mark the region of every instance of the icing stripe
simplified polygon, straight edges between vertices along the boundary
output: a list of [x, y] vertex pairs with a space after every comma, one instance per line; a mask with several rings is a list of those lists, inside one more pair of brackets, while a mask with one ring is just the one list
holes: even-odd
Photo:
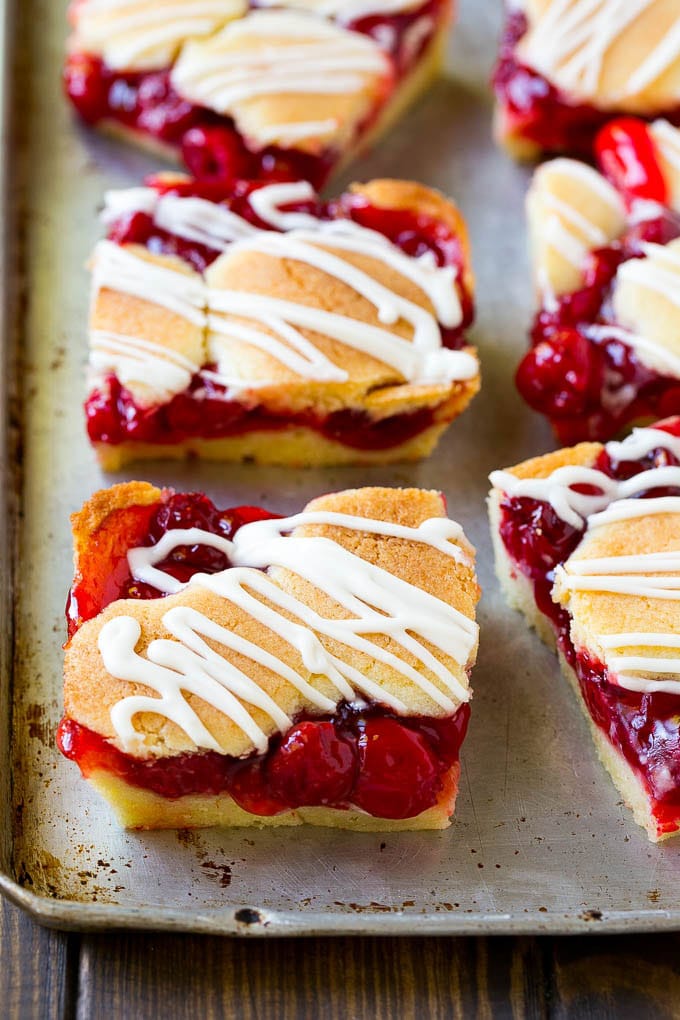
[[188, 273], [158, 265], [110, 241], [101, 240], [95, 248], [93, 259], [93, 287], [96, 294], [101, 288], [119, 291], [163, 307], [201, 328], [205, 325], [205, 288], [200, 278], [195, 273]]
[[[424, 0], [288, 0], [287, 6], [291, 8], [297, 8], [305, 10], [327, 17], [338, 17], [345, 21], [349, 21], [373, 15], [383, 15], [406, 12], [422, 6]], [[281, 0], [258, 0], [259, 6], [264, 8], [280, 6]]]
[[[229, 340], [247, 343], [265, 352], [302, 378], [341, 383], [349, 378], [346, 369], [328, 357], [299, 331], [304, 328], [336, 340], [389, 366], [408, 382], [440, 385], [477, 378], [478, 360], [468, 352], [450, 350], [442, 346], [441, 326], [456, 327], [463, 317], [456, 282], [458, 270], [452, 266], [439, 267], [431, 254], [409, 257], [382, 235], [350, 220], [323, 221], [304, 211], [284, 211], [281, 206], [314, 200], [317, 195], [306, 181], [268, 185], [253, 192], [249, 201], [256, 215], [275, 230], [261, 230], [222, 206], [204, 200], [156, 193], [153, 189], [138, 188], [108, 194], [103, 219], [110, 225], [137, 211], [150, 215], [161, 229], [233, 255], [248, 251], [310, 265], [348, 286], [375, 307], [381, 323], [390, 326], [401, 320], [413, 327], [412, 341], [391, 330], [332, 312], [262, 294], [209, 287], [202, 277], [184, 275], [144, 259], [133, 249], [102, 241], [94, 253], [94, 290], [105, 286], [164, 306], [207, 330], [205, 360], [216, 361], [218, 370], [211, 377], [239, 390], [270, 385], [270, 380], [241, 378]], [[159, 361], [160, 348], [148, 339], [119, 338], [130, 350], [116, 349], [125, 381], [139, 382], [163, 400], [185, 388], [178, 373]], [[412, 282], [429, 299], [432, 311], [393, 292], [351, 261], [353, 254], [374, 260]], [[96, 372], [105, 370], [101, 338], [93, 334], [91, 363]], [[112, 344], [106, 347], [111, 362]]]
[[[680, 466], [667, 465], [648, 469], [622, 481], [615, 481], [597, 469], [575, 466], [563, 466], [544, 479], [520, 479], [508, 472], [493, 472], [491, 482], [511, 497], [537, 499], [549, 503], [561, 519], [577, 528], [587, 527], [587, 531], [626, 520], [663, 514], [680, 514], [680, 496], [632, 498], [643, 492], [661, 488], [680, 488]], [[576, 552], [565, 564], [556, 567], [553, 598], [559, 602], [564, 591], [603, 593], [674, 602], [680, 600], [680, 550], [578, 560]], [[680, 676], [680, 658], [640, 655], [606, 656], [609, 681], [634, 692], [680, 694], [680, 681], [665, 679], [668, 674]], [[624, 441], [612, 441], [604, 447], [613, 461], [638, 461], [659, 447], [680, 460], [680, 438], [657, 428], [635, 429]], [[680, 649], [680, 635], [637, 632], [597, 636], [596, 640], [603, 649]], [[576, 485], [590, 485], [597, 491], [588, 495], [573, 491]], [[642, 678], [639, 673], [652, 674]]]
[[680, 53], [680, 24], [676, 25], [655, 45], [642, 54], [639, 64], [632, 69], [621, 92], [603, 97], [599, 94], [603, 69], [608, 53], [626, 30], [632, 31], [632, 24], [654, 4], [657, 0], [554, 0], [531, 27], [529, 33], [520, 44], [522, 59], [560, 87], [579, 99], [613, 101], [639, 94], [659, 77]]
[[232, 18], [243, 16], [248, 8], [245, 0], [183, 0], [160, 2], [156, 0], [89, 0], [77, 7], [76, 27], [78, 47], [91, 52], [101, 53], [107, 65], [114, 70], [144, 70], [169, 66], [182, 45], [189, 39], [209, 36]]
[[586, 337], [597, 342], [601, 342], [611, 339], [619, 340], [632, 348], [640, 361], [649, 365], [657, 371], [666, 372], [670, 375], [680, 377], [680, 355], [676, 355], [661, 344], [651, 341], [646, 338], [621, 327], [605, 325], [594, 325], [581, 328]]
[[[236, 115], [237, 107], [257, 97], [273, 95], [346, 95], [362, 91], [371, 78], [389, 73], [389, 64], [385, 55], [371, 38], [299, 12], [259, 10], [229, 24], [208, 42], [187, 43], [171, 73], [172, 84], [179, 94], [192, 102], [225, 115]], [[289, 122], [296, 125], [309, 122], [303, 117]], [[271, 142], [271, 125], [264, 123]], [[338, 125], [337, 118], [333, 118], [335, 130]]]
[[[647, 470], [622, 481], [617, 481], [595, 468], [573, 465], [558, 468], [547, 477], [521, 479], [508, 471], [494, 471], [490, 476], [491, 484], [511, 497], [535, 499], [549, 503], [559, 517], [572, 526], [579, 529], [596, 514], [598, 524], [607, 522], [602, 513], [612, 504], [657, 487], [680, 487], [680, 466], [666, 466]], [[656, 428], [634, 429], [632, 434], [622, 442], [612, 441], [605, 446], [606, 451], [613, 460], [639, 460], [657, 448], [664, 449], [680, 460], [680, 438]], [[626, 505], [626, 517], [647, 516], [647, 503], [655, 504], [655, 501], [641, 499]], [[577, 485], [593, 486], [598, 492], [587, 494], [575, 491]]]
[[[172, 592], [177, 583], [155, 567], [177, 545], [199, 542], [226, 551], [233, 566], [215, 575], [194, 575], [188, 586], [200, 586], [233, 603], [296, 650], [310, 676], [326, 676], [338, 691], [335, 702], [320, 693], [287, 663], [188, 607], [174, 607], [163, 615], [163, 624], [175, 640], [151, 641], [144, 657], [134, 652], [141, 634], [139, 622], [125, 615], [111, 619], [101, 628], [98, 644], [106, 670], [116, 678], [150, 687], [158, 696], [130, 696], [119, 701], [111, 711], [112, 723], [126, 751], [140, 748], [140, 737], [133, 725], [136, 713], [152, 711], [176, 722], [199, 747], [222, 750], [183, 695], [193, 693], [231, 719], [262, 753], [267, 747], [267, 736], [254, 720], [248, 705], [264, 710], [281, 733], [290, 728], [291, 720], [265, 694], [255, 678], [243, 673], [205, 643], [206, 637], [286, 679], [318, 708], [329, 712], [341, 698], [351, 698], [356, 690], [405, 715], [410, 706], [384, 689], [379, 680], [368, 678], [323, 644], [322, 637], [371, 657], [413, 684], [448, 714], [470, 695], [438, 656], [446, 656], [465, 668], [477, 643], [478, 625], [447, 603], [356, 555], [329, 538], [287, 533], [308, 525], [320, 524], [424, 543], [462, 562], [470, 562], [467, 549], [453, 544], [465, 541], [460, 526], [445, 518], [432, 518], [413, 528], [336, 513], [308, 512], [283, 520], [257, 521], [242, 527], [231, 541], [194, 529], [167, 532], [156, 546], [132, 549], [128, 557], [133, 576]], [[273, 568], [290, 570], [346, 610], [346, 618], [326, 618], [282, 588], [264, 571]], [[377, 645], [370, 637], [389, 636], [390, 646]], [[401, 657], [404, 653], [416, 659], [418, 669]]]

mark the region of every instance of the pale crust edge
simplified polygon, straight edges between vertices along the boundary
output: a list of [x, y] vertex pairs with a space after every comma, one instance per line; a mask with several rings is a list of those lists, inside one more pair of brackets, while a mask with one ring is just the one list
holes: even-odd
[[355, 810], [345, 810], [328, 807], [308, 807], [289, 810], [273, 816], [260, 816], [249, 813], [237, 805], [228, 794], [214, 796], [198, 795], [170, 799], [127, 783], [123, 780], [103, 771], [94, 772], [87, 780], [111, 805], [121, 825], [129, 829], [171, 829], [176, 828], [233, 827], [270, 828], [306, 825], [369, 832], [389, 832], [444, 829], [449, 827], [457, 799], [460, 765], [455, 763], [445, 776], [443, 790], [436, 805], [412, 818], [395, 820], [378, 818]]

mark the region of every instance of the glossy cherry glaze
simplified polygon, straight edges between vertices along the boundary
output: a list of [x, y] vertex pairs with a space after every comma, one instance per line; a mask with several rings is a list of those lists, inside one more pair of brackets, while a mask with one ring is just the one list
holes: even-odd
[[[590, 158], [596, 133], [617, 113], [612, 110], [605, 111], [588, 104], [576, 103], [539, 73], [519, 61], [516, 50], [528, 27], [526, 15], [521, 11], [512, 11], [508, 15], [499, 50], [499, 57], [493, 76], [493, 87], [503, 112], [504, 134], [534, 143], [547, 153], [565, 152]], [[680, 105], [674, 109], [659, 111], [648, 119], [663, 118], [680, 125]]]
[[[171, 85], [169, 68], [143, 72], [112, 71], [98, 56], [75, 52], [68, 56], [64, 73], [65, 90], [76, 110], [85, 122], [92, 124], [110, 121], [178, 152], [189, 170], [196, 177], [226, 179], [245, 178], [267, 180], [310, 180], [316, 188], [323, 185], [341, 154], [329, 148], [316, 155], [273, 145], [252, 152], [231, 118], [192, 104], [178, 95]], [[349, 22], [348, 27], [374, 38], [391, 58], [392, 70], [396, 82], [410, 71], [428, 46], [448, 9], [447, 0], [428, 0], [416, 9], [404, 14], [374, 16]], [[362, 135], [379, 113], [393, 85], [388, 76], [385, 96], [376, 96], [376, 108], [366, 124], [359, 126]]]
[[[275, 413], [264, 407], [228, 399], [225, 387], [197, 372], [187, 389], [164, 404], [141, 407], [115, 376], [109, 376], [86, 400], [87, 429], [91, 441], [116, 445], [128, 441], [171, 445], [191, 439], [226, 438], [263, 430], [277, 430], [297, 426], [313, 429], [323, 436], [356, 450], [382, 450], [400, 446], [437, 422], [439, 407], [425, 408], [376, 420], [361, 411], [346, 409], [322, 416], [310, 410], [293, 415]], [[306, 211], [322, 219], [349, 219], [383, 234], [410, 257], [432, 252], [439, 266], [450, 265], [459, 269], [457, 286], [463, 312], [461, 323], [453, 329], [441, 328], [444, 346], [458, 350], [465, 345], [465, 332], [474, 317], [472, 297], [460, 280], [464, 257], [460, 240], [446, 224], [427, 215], [407, 210], [393, 210], [374, 207], [363, 196], [347, 194], [328, 203], [309, 202], [287, 207], [288, 211]], [[148, 214], [134, 213], [117, 220], [108, 236], [119, 244], [138, 243], [156, 254], [176, 254], [201, 273], [221, 253], [159, 229]], [[173, 184], [162, 178], [149, 178], [147, 184], [160, 192], [217, 200], [263, 230], [267, 227], [252, 210], [247, 197], [263, 183], [237, 182], [227, 188], [208, 182], [186, 181]]]
[[[452, 718], [399, 718], [381, 706], [358, 703], [351, 705], [342, 702], [332, 716], [301, 715], [286, 734], [273, 737], [265, 754], [239, 759], [207, 750], [155, 759], [141, 759], [121, 752], [104, 737], [65, 717], [58, 728], [57, 743], [63, 754], [77, 763], [85, 777], [102, 770], [167, 798], [228, 793], [245, 810], [258, 815], [273, 815], [300, 806], [356, 807], [372, 815], [392, 819], [413, 817], [435, 805], [443, 794], [452, 794], [450, 770], [457, 762], [469, 719], [469, 705], [463, 704]], [[243, 524], [275, 515], [247, 506], [221, 512], [204, 494], [177, 494], [167, 491], [160, 502], [149, 507], [135, 506], [114, 511], [90, 540], [88, 557], [75, 581], [66, 607], [70, 635], [114, 600], [122, 598], [147, 599], [163, 597], [159, 591], [130, 577], [126, 551], [134, 546], [155, 544], [170, 529], [198, 527], [230, 539]], [[229, 568], [227, 556], [216, 550], [199, 545], [177, 548], [159, 567], [185, 583], [197, 572], [212, 573]]]
[[[661, 693], [644, 694], [627, 691], [608, 681], [606, 667], [575, 647], [570, 636], [571, 617], [567, 610], [552, 601], [551, 594], [556, 566], [565, 562], [581, 542], [584, 532], [562, 521], [548, 503], [526, 498], [504, 497], [501, 508], [501, 537], [516, 570], [530, 580], [538, 608], [550, 621], [555, 631], [558, 645], [570, 666], [576, 670], [584, 700], [592, 718], [645, 784], [653, 801], [653, 810], [661, 832], [674, 830], [680, 817], [680, 697]], [[610, 477], [624, 480], [652, 467], [679, 463], [667, 450], [657, 449], [640, 461], [614, 462], [604, 450], [594, 466]], [[680, 489], [657, 489], [641, 493], [641, 498], [680, 494]], [[680, 418], [660, 426], [675, 435], [680, 435]]]
[[587, 332], [594, 325], [617, 325], [611, 307], [613, 281], [619, 265], [628, 259], [642, 256], [641, 242], [665, 244], [680, 235], [680, 217], [668, 209], [656, 218], [631, 225], [621, 240], [589, 254], [585, 265], [583, 286], [579, 290], [559, 297], [536, 315], [530, 337], [531, 347], [518, 367], [516, 383], [520, 393], [532, 408], [547, 416], [560, 442], [569, 445], [584, 440], [608, 440], [635, 421], [651, 421], [680, 413], [680, 378], [663, 375], [642, 363], [632, 348], [615, 336], [591, 341]]

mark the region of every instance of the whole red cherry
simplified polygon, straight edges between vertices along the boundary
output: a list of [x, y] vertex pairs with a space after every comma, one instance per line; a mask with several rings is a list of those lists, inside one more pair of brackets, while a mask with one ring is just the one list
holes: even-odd
[[291, 807], [331, 804], [342, 804], [348, 800], [353, 787], [358, 768], [358, 757], [356, 747], [349, 737], [339, 735], [331, 721], [304, 721], [293, 727], [268, 762], [268, 774], [273, 793]]
[[430, 746], [424, 737], [391, 718], [375, 718], [366, 720], [361, 729], [358, 741], [360, 769], [351, 800], [356, 806], [377, 817], [397, 819], [413, 817], [433, 806], [442, 785], [440, 768]]

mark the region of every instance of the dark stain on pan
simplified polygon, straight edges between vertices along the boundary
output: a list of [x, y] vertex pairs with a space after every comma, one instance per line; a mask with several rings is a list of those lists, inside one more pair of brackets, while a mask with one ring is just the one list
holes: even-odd
[[219, 883], [221, 888], [227, 888], [231, 885], [232, 877], [232, 869], [231, 865], [226, 863], [220, 864], [210, 861], [203, 861], [200, 866], [208, 872], [212, 872], [215, 877], [219, 877]]
[[214, 852], [210, 851], [198, 833], [189, 829], [183, 829], [176, 832], [177, 841], [186, 848], [193, 851], [200, 866], [206, 875], [219, 879], [220, 888], [226, 889], [231, 885], [235, 861], [217, 862], [213, 859], [208, 859], [209, 855], [214, 858]]
[[592, 921], [598, 921], [602, 920], [602, 911], [595, 909], [588, 909], [580, 915], [581, 919], [587, 922]]
[[29, 737], [39, 741], [44, 745], [50, 747], [52, 746], [52, 726], [50, 721], [46, 714], [45, 706], [37, 703], [32, 703], [27, 705], [26, 712], [26, 719]]

